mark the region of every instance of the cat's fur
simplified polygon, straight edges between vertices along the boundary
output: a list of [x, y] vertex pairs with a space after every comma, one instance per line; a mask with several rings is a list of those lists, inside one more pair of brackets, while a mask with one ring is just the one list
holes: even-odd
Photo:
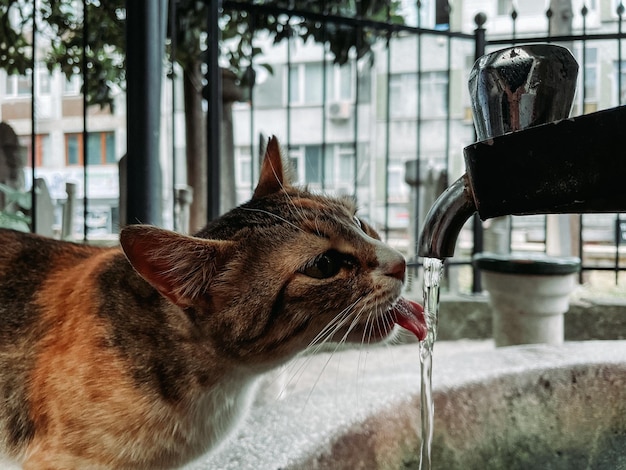
[[257, 375], [289, 359], [315, 341], [376, 341], [387, 337], [397, 322], [413, 330], [419, 338], [424, 334], [422, 312], [418, 305], [399, 299], [406, 263], [400, 254], [379, 241], [373, 229], [356, 219], [353, 202], [315, 195], [287, 184], [276, 140], [269, 142], [258, 185], [251, 201], [215, 220], [193, 238], [149, 226], [130, 226], [121, 231], [121, 249], [84, 246], [0, 229], [0, 453], [22, 464], [24, 469], [154, 469], [180, 466], [207, 451], [225, 436], [247, 407], [248, 390]]

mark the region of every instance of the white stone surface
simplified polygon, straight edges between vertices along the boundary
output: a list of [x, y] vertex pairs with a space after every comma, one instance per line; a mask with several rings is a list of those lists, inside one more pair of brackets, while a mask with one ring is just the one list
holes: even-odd
[[[607, 469], [626, 468], [626, 452], [622, 443], [626, 428], [626, 341], [603, 341], [494, 348], [492, 342], [461, 341], [435, 344], [433, 383], [435, 399], [435, 441], [440, 451], [434, 453], [440, 464], [437, 468], [455, 469], [492, 468], [598, 468]], [[420, 376], [417, 344], [319, 355], [309, 359], [303, 371], [299, 365], [282, 377], [283, 383], [291, 383], [282, 399], [262, 398], [236, 436], [219, 451], [186, 468], [191, 469], [249, 470], [276, 469], [369, 469], [414, 468], [419, 446], [419, 388]], [[606, 442], [605, 431], [620, 438], [607, 454], [600, 444]], [[532, 465], [533, 459], [558, 459], [548, 467]], [[525, 444], [538, 451], [525, 452]], [[504, 455], [507, 445], [514, 450]]]

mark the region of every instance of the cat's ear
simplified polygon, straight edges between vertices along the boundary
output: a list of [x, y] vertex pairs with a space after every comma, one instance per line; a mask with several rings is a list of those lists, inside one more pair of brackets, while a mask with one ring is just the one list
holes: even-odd
[[124, 228], [120, 235], [120, 242], [123, 250], [134, 269], [163, 295], [182, 308], [190, 306], [206, 295], [213, 278], [224, 268], [233, 251], [235, 243], [230, 241], [210, 240], [188, 236], [146, 225], [131, 225]]
[[258, 198], [270, 195], [280, 191], [289, 185], [288, 176], [282, 158], [279, 144], [276, 137], [272, 136], [269, 140], [267, 145], [265, 154], [261, 168], [259, 181], [252, 198]]

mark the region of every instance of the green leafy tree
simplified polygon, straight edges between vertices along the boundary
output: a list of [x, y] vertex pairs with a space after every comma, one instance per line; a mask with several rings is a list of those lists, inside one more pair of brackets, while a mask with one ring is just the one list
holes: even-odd
[[[334, 23], [320, 21], [325, 14], [401, 23], [398, 0], [303, 0], [296, 2], [289, 0], [267, 0], [254, 2], [229, 3], [239, 8], [225, 8], [220, 22], [222, 58], [225, 67], [234, 73], [239, 84], [245, 87], [252, 81], [254, 74], [251, 64], [263, 51], [254, 44], [254, 34], [263, 31], [269, 33], [276, 43], [295, 37], [327, 44], [337, 63], [342, 64], [348, 60], [350, 49], [355, 50], [358, 58], [367, 56], [379, 33], [369, 28], [356, 28]], [[74, 0], [38, 1], [37, 29], [44, 42], [50, 44], [41, 60], [52, 70], [59, 67], [68, 79], [83, 70], [83, 55], [86, 59], [87, 79], [87, 100], [90, 105], [112, 106], [116, 89], [125, 89], [125, 0], [86, 0], [87, 38], [82, 24], [85, 17]], [[174, 59], [183, 69], [184, 99], [186, 119], [187, 159], [189, 183], [194, 189], [194, 205], [192, 209], [192, 225], [200, 226], [205, 213], [206, 190], [205, 171], [205, 132], [202, 94], [204, 79], [202, 73], [207, 23], [207, 2], [195, 0], [176, 0]], [[25, 74], [32, 66], [32, 3], [24, 0], [0, 0], [0, 67], [10, 74]], [[298, 9], [291, 15], [278, 14], [279, 9], [292, 9], [295, 5]], [[83, 43], [87, 43], [87, 50], [83, 51]], [[168, 35], [172, 40], [172, 32], [168, 30]]]

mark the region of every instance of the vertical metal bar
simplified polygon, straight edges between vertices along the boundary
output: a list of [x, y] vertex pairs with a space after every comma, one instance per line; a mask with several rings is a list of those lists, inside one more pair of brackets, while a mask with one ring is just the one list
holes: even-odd
[[[621, 38], [622, 32], [622, 16], [625, 9], [621, 0], [617, 8], [618, 20], [618, 39], [617, 37], [618, 46], [617, 83], [618, 105], [622, 104], [622, 42]], [[620, 214], [616, 213], [616, 226], [618, 230], [616, 230], [615, 247], [615, 284], [618, 285], [620, 268], [619, 267], [620, 258], [619, 251], [621, 238], [620, 233], [621, 221]]]
[[[321, 130], [322, 134], [321, 153], [321, 157], [320, 161], [321, 167], [320, 171], [321, 183], [321, 189], [324, 190], [326, 186], [326, 175], [327, 129], [327, 120], [326, 116], [327, 108], [327, 67], [328, 67], [326, 55], [327, 41], [327, 23], [323, 21], [322, 28], [323, 29], [322, 36], [322, 50], [323, 48], [322, 57], [322, 114], [321, 118], [322, 122]], [[323, 14], [327, 14], [325, 0], [322, 2]]]
[[31, 178], [32, 182], [31, 189], [31, 232], [36, 233], [37, 229], [36, 217], [37, 215], [37, 207], [35, 181], [36, 153], [36, 48], [37, 26], [36, 22], [37, 6], [37, 0], [33, 0], [32, 35], [32, 62], [31, 85]]
[[[446, 109], [445, 128], [445, 161], [446, 177], [449, 173], [450, 163], [450, 147], [451, 125], [451, 112], [450, 108], [451, 104], [450, 96], [451, 92], [451, 40], [452, 42], [451, 36], [447, 35], [446, 37], [447, 41], [446, 75], [447, 81], [445, 104]], [[444, 272], [447, 279], [450, 279], [450, 271], [448, 265], [444, 265]], [[450, 4], [447, 2], [448, 13], [450, 13]], [[450, 29], [450, 20], [448, 26], [448, 32]]]
[[[518, 16], [517, 9], [516, 1], [512, 1], [511, 6], [511, 12], [510, 14], [512, 22], [512, 42], [511, 40], [512, 45], [515, 45], [517, 41], [517, 23], [516, 21]], [[512, 251], [513, 229], [513, 216], [510, 216], [510, 221], [508, 224], [508, 231], [509, 251]]]
[[[248, 84], [250, 88], [249, 93], [249, 120], [250, 132], [249, 136], [250, 140], [250, 146], [249, 150], [250, 154], [250, 181], [251, 195], [254, 190], [256, 181], [255, 174], [258, 162], [258, 155], [256, 155], [254, 151], [255, 133], [255, 128], [254, 115], [255, 111], [254, 100], [254, 88], [255, 82], [252, 81]], [[254, 35], [256, 27], [256, 18], [252, 12], [248, 13], [250, 41], [250, 45], [253, 45]], [[251, 47], [250, 50], [249, 66], [251, 71], [251, 76], [255, 76], [254, 68], [254, 62], [253, 47]]]
[[[354, 95], [354, 109], [353, 132], [353, 140], [352, 144], [353, 150], [353, 197], [358, 204], [357, 196], [358, 192], [358, 135], [359, 117], [360, 81], [359, 74], [358, 53], [354, 63], [354, 67], [355, 79], [354, 84], [355, 88]], [[355, 41], [357, 52], [360, 48], [361, 44], [361, 25], [353, 28], [355, 35]], [[361, 1], [357, 1], [357, 18], [361, 20]]]
[[221, 4], [221, 0], [214, 0], [207, 3], [208, 7], [207, 50], [208, 103], [206, 125], [207, 123], [207, 180], [209, 187], [207, 193], [207, 221], [216, 219], [220, 213], [220, 171], [221, 145], [222, 97], [221, 71], [219, 65], [219, 11]]
[[162, 222], [162, 190], [159, 160], [159, 135], [162, 64], [164, 45], [164, 34], [160, 14], [166, 11], [165, 0], [156, 1], [148, 0], [126, 0], [127, 26], [127, 176], [127, 223], [147, 223], [160, 226]]
[[445, 155], [446, 169], [449, 170], [450, 152], [451, 121], [451, 114], [450, 110], [451, 102], [450, 96], [451, 92], [451, 57], [452, 51], [451, 46], [452, 38], [447, 35], [447, 61], [446, 68], [447, 66], [446, 74], [447, 80], [446, 97], [445, 101], [446, 107], [446, 114], [445, 147]]
[[[476, 27], [475, 32], [475, 53], [474, 55], [476, 60], [485, 54], [486, 42], [486, 32], [484, 26], [486, 20], [486, 16], [480, 12], [475, 18]], [[477, 213], [473, 217], [473, 241], [472, 256], [483, 251], [483, 230], [482, 223]], [[472, 293], [478, 293], [482, 291], [482, 286], [480, 270], [476, 267], [473, 266], [473, 272]]]
[[[587, 17], [587, 12], [586, 5], [584, 5], [581, 12], [582, 16], [582, 35], [583, 33], [581, 48], [581, 58], [582, 66], [581, 81], [582, 83], [580, 113], [581, 115], [585, 113], [586, 89], [586, 42], [587, 27], [586, 23]], [[583, 229], [583, 225], [584, 219], [583, 214], [579, 214], [578, 254], [582, 265], [584, 265], [583, 258], [584, 251]], [[583, 268], [579, 272], [579, 283], [583, 284]]]
[[[291, 30], [289, 30], [289, 35], [287, 39], [287, 90], [286, 117], [286, 135], [288, 154], [291, 152], [291, 101], [292, 89], [291, 70], [292, 66], [291, 59], [292, 53], [291, 49], [292, 45], [292, 39]], [[285, 26], [286, 28], [290, 28], [290, 19], [289, 17]]]
[[624, 11], [624, 6], [621, 0], [617, 9], [618, 17], [618, 39], [617, 37], [618, 45], [618, 78], [617, 76], [618, 88], [617, 92], [618, 94], [618, 105], [622, 105], [622, 75], [621, 71], [622, 59], [622, 38], [621, 40], [622, 32], [622, 18]]
[[421, 99], [422, 95], [421, 91], [422, 81], [422, 43], [421, 20], [421, 14], [422, 2], [420, 0], [416, 1], [417, 17], [416, 25], [418, 29], [416, 40], [416, 65], [417, 69], [416, 74], [416, 92], [417, 96], [416, 105], [416, 120], [415, 124], [416, 138], [416, 147], [415, 160], [416, 160], [414, 181], [416, 182], [413, 204], [414, 208], [414, 232], [415, 253], [417, 253], [417, 245], [421, 232], [421, 228], [419, 223], [420, 219], [420, 207], [421, 199], [420, 195], [421, 181], [421, 116]]
[[582, 214], [578, 214], [579, 222], [578, 224], [579, 228], [578, 238], [579, 252], [579, 258], [581, 261], [581, 268], [578, 274], [579, 282], [581, 285], [583, 282], [584, 263], [583, 260], [583, 218]]
[[177, 10], [176, 6], [177, 2], [174, 0], [169, 0], [169, 18], [170, 40], [170, 56], [171, 78], [171, 104], [172, 108], [171, 123], [172, 128], [171, 133], [171, 148], [172, 154], [171, 158], [172, 170], [171, 189], [172, 199], [172, 203], [171, 207], [172, 211], [173, 228], [176, 232], [188, 229], [179, 225], [180, 219], [176, 216], [177, 196], [176, 192], [177, 178], [177, 158], [176, 135], [176, 74], [177, 30], [177, 24], [176, 20]]
[[512, 3], [512, 10], [510, 14], [511, 15], [512, 23], [512, 45], [515, 45], [517, 41], [517, 24], [516, 19], [517, 21], [518, 14], [515, 3]]
[[255, 148], [254, 144], [255, 140], [255, 128], [254, 130], [255, 123], [254, 118], [255, 108], [254, 104], [253, 95], [254, 91], [251, 85], [250, 91], [250, 95], [249, 110], [250, 114], [249, 119], [250, 132], [249, 136], [250, 142], [249, 148], [250, 156], [250, 190], [252, 195], [255, 188], [255, 184], [257, 180], [256, 175], [257, 171], [258, 160], [259, 162], [258, 156], [255, 152]]
[[87, 54], [89, 29], [88, 26], [88, 7], [87, 0], [83, 0], [83, 25], [82, 48], [82, 80], [83, 84], [82, 101], [82, 143], [83, 165], [83, 240], [86, 242], [88, 238], [88, 197], [87, 193], [88, 189], [88, 144], [87, 120], [88, 98], [88, 73]]
[[[389, 186], [390, 142], [390, 110], [391, 86], [390, 88], [391, 70], [391, 29], [387, 29], [386, 46], [387, 57], [386, 58], [386, 96], [385, 119], [386, 126], [385, 139], [385, 174], [384, 197], [384, 227], [385, 241], [389, 242]], [[387, 9], [387, 23], [389, 23], [390, 13], [390, 7], [388, 4]]]

